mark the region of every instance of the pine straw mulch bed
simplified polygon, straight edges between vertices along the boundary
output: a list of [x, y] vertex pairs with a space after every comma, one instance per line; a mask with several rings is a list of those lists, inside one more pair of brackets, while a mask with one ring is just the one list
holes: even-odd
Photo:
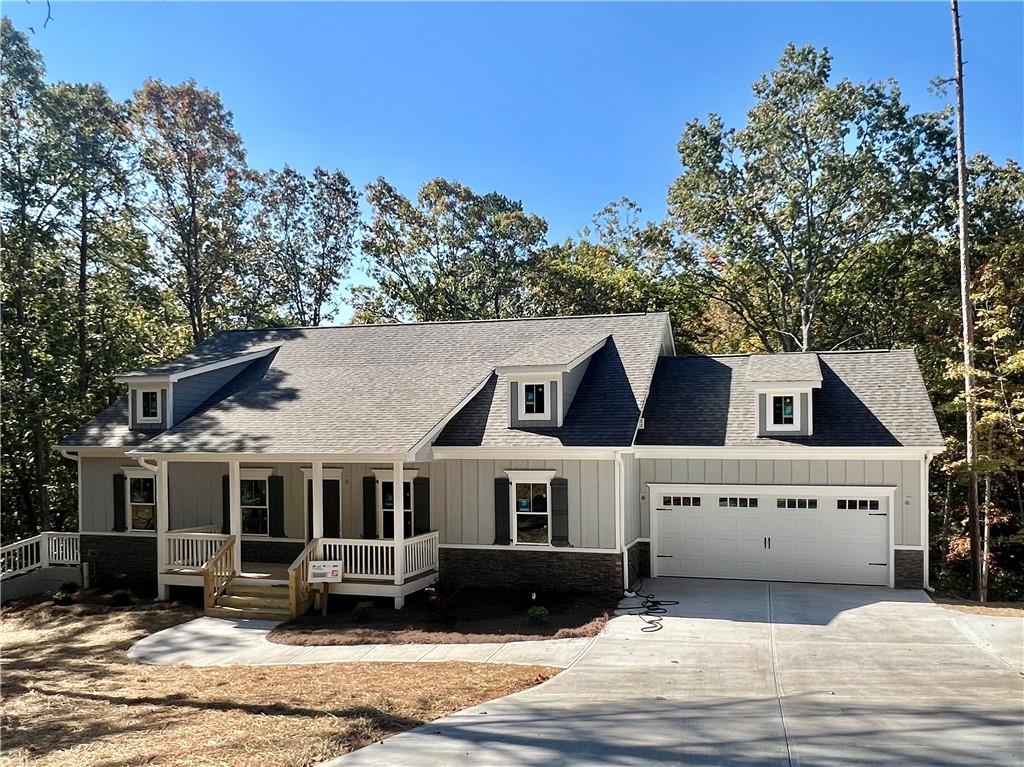
[[332, 596], [327, 617], [314, 612], [278, 626], [268, 636], [269, 641], [290, 645], [423, 644], [501, 643], [511, 641], [589, 637], [598, 635], [617, 605], [616, 596], [573, 593], [537, 593], [537, 603], [548, 610], [548, 616], [540, 623], [531, 622], [527, 612], [532, 603], [530, 594], [512, 589], [485, 589], [467, 588], [445, 596], [445, 606], [441, 609], [431, 605], [427, 591], [409, 596], [403, 609], [395, 611], [391, 599], [373, 601], [373, 607], [357, 617], [354, 611], [355, 605], [368, 599]]
[[2, 645], [2, 765], [105, 767], [152, 764], [165, 766], [218, 765], [265, 767], [312, 765], [469, 706], [533, 686], [558, 671], [547, 667], [456, 663], [365, 663], [295, 666], [204, 668], [142, 666], [128, 659], [125, 652], [139, 637], [198, 616], [194, 609], [175, 604], [120, 607], [98, 604], [76, 604], [64, 607], [39, 603], [3, 610], [0, 638]]
[[1024, 602], [988, 602], [982, 603], [975, 601], [947, 595], [931, 594], [931, 599], [937, 604], [944, 608], [960, 612], [996, 616], [1024, 617]]

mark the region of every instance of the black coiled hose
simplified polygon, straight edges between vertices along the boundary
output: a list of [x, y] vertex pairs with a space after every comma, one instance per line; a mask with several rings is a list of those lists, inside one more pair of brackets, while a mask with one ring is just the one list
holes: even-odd
[[635, 590], [634, 594], [642, 600], [639, 608], [630, 611], [629, 615], [640, 617], [645, 624], [640, 630], [645, 633], [651, 633], [661, 630], [663, 617], [668, 613], [667, 607], [678, 605], [679, 600], [657, 600], [654, 593], [643, 593], [644, 582], [641, 578], [639, 588]]

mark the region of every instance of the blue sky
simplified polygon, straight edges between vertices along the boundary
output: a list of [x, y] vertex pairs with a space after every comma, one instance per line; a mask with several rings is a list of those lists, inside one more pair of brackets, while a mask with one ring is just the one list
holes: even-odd
[[[737, 126], [751, 103], [750, 83], [775, 64], [786, 42], [830, 47], [836, 76], [862, 80], [895, 77], [914, 110], [939, 109], [950, 100], [928, 94], [929, 81], [952, 72], [950, 18], [947, 2], [883, 3], [428, 4], [254, 3], [53, 3], [53, 21], [43, 30], [44, 2], [5, 3], [3, 10], [21, 30], [34, 25], [33, 44], [44, 53], [51, 79], [103, 82], [116, 98], [127, 98], [146, 76], [176, 82], [189, 77], [220, 93], [245, 141], [251, 165], [262, 170], [287, 163], [306, 172], [318, 164], [344, 170], [358, 186], [382, 174], [409, 195], [436, 175], [458, 179], [480, 192], [497, 190], [548, 219], [553, 240], [577, 232], [603, 204], [625, 195], [635, 199], [653, 219], [664, 213], [666, 190], [679, 171], [675, 146], [686, 121], [715, 111]], [[985, 151], [1000, 161], [1024, 156], [1024, 3], [962, 3], [967, 85], [968, 152]]]

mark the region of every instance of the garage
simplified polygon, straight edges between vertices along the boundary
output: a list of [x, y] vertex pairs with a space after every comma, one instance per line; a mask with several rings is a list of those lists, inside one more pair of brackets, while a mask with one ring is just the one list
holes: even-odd
[[652, 575], [670, 576], [876, 585], [891, 586], [891, 503], [893, 487], [719, 486], [668, 484], [650, 485], [652, 529]]

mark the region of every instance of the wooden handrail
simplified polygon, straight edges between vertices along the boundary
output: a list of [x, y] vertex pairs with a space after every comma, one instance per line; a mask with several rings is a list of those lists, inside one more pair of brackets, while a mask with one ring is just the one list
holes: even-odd
[[319, 539], [313, 539], [306, 545], [302, 551], [288, 568], [289, 592], [289, 608], [292, 619], [297, 617], [309, 599], [310, 587], [308, 576], [310, 563], [319, 549]]
[[207, 608], [215, 607], [217, 598], [235, 575], [233, 549], [236, 540], [232, 537], [223, 543], [205, 564], [202, 571], [204, 586], [204, 603]]

